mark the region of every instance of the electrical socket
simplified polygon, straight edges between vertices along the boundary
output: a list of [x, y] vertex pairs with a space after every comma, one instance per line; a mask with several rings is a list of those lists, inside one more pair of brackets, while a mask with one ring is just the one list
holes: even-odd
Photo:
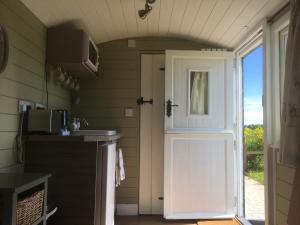
[[134, 117], [134, 109], [132, 108], [125, 108], [125, 117]]
[[34, 107], [34, 103], [28, 101], [20, 100], [19, 101], [18, 110], [21, 114], [21, 112], [26, 112], [27, 108], [30, 107], [31, 107], [32, 110]]

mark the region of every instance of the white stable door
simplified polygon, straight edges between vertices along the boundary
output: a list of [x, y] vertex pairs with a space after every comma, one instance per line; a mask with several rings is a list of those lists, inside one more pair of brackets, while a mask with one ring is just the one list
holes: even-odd
[[165, 98], [166, 109], [165, 122], [164, 191], [164, 218], [169, 219], [195, 219], [228, 218], [233, 217], [236, 213], [236, 198], [237, 194], [236, 175], [236, 152], [234, 146], [235, 133], [234, 128], [235, 115], [234, 104], [234, 87], [233, 53], [222, 51], [171, 51], [166, 51]]
[[165, 58], [164, 54], [141, 54], [141, 97], [143, 97], [144, 103], [140, 105], [141, 120], [140, 121], [140, 170], [139, 183], [140, 181], [139, 190], [139, 214], [163, 214], [163, 168], [164, 146], [164, 84], [165, 78], [164, 74]]

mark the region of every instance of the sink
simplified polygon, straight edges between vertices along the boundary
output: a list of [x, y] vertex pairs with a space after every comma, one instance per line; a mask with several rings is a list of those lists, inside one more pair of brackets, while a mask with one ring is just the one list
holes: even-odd
[[77, 131], [73, 131], [72, 135], [77, 136], [104, 136], [115, 135], [117, 134], [116, 130], [75, 130]]

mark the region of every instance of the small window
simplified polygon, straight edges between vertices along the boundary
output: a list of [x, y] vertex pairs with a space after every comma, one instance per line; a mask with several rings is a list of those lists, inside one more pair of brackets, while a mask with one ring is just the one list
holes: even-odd
[[205, 71], [200, 71], [190, 70], [189, 73], [189, 81], [190, 89], [189, 87], [190, 97], [190, 102], [189, 100], [190, 106], [190, 115], [208, 115], [208, 80], [209, 72]]

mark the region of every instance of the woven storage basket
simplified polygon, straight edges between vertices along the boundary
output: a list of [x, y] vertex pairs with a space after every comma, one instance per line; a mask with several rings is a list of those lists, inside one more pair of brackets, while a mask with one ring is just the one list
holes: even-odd
[[22, 200], [18, 201], [17, 206], [16, 218], [17, 220], [17, 225], [31, 225], [36, 221], [42, 216], [43, 207], [44, 195], [44, 190], [41, 190], [36, 192]]

